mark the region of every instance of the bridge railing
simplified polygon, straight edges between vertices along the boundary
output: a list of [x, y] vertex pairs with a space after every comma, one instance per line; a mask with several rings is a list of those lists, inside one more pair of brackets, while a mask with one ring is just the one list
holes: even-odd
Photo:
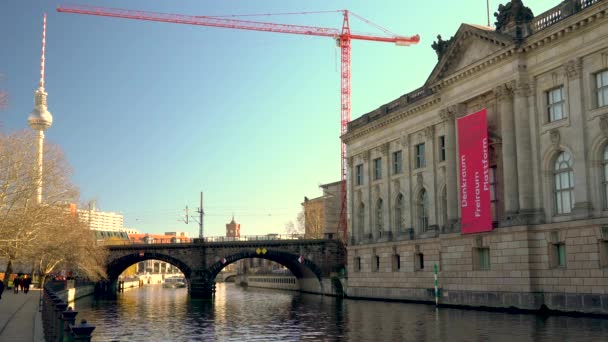
[[245, 241], [258, 241], [281, 240], [297, 240], [306, 238], [304, 234], [269, 234], [265, 235], [255, 235], [235, 237], [227, 237], [223, 236], [211, 237], [205, 237], [204, 240], [206, 242], [222, 242]]
[[[299, 240], [308, 238], [303, 234], [266, 234], [264, 235], [252, 235], [236, 237], [217, 236], [211, 237], [204, 237], [203, 242], [224, 242], [247, 241], [262, 241], [285, 240]], [[130, 240], [124, 240], [120, 241], [114, 240], [105, 242], [103, 241], [98, 241], [99, 245], [113, 246], [118, 245], [147, 244], [157, 245], [160, 244], [183, 244], [200, 243], [200, 238], [186, 238], [176, 239], [151, 239], [145, 242]]]

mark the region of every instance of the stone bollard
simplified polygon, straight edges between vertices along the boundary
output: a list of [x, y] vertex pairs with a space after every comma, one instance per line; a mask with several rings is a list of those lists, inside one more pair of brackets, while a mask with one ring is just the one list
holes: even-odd
[[71, 306], [66, 309], [66, 310], [61, 313], [62, 329], [62, 334], [60, 339], [58, 340], [61, 342], [69, 341], [70, 337], [70, 325], [74, 325], [75, 323], [76, 316], [78, 313], [78, 311], [74, 311]]
[[91, 341], [91, 335], [96, 326], [94, 326], [87, 324], [87, 321], [83, 319], [79, 325], [70, 325], [72, 341], [83, 341], [87, 342]]
[[55, 294], [45, 289], [44, 303], [43, 310], [43, 326], [45, 337], [49, 337], [53, 334], [52, 328], [53, 330], [53, 317], [54, 313], [53, 309], [55, 304], [54, 299], [58, 298]]
[[61, 301], [61, 302], [55, 304], [55, 308], [53, 326], [54, 327], [53, 332], [53, 340], [55, 341], [59, 341], [62, 339], [63, 327], [63, 323], [61, 319], [61, 316], [62, 312], [66, 310], [67, 306], [66, 302]]

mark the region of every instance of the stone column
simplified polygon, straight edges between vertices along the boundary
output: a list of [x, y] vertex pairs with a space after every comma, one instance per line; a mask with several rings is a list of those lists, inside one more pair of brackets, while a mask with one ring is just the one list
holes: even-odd
[[503, 187], [504, 206], [505, 216], [509, 216], [517, 213], [519, 209], [518, 186], [517, 156], [516, 153], [515, 128], [513, 113], [513, 97], [512, 88], [513, 84], [503, 84], [493, 89], [499, 102], [499, 111], [501, 127], [502, 145], [502, 149]]
[[[347, 222], [348, 234], [347, 239], [352, 243], [359, 240], [361, 237], [356, 236], [355, 225], [356, 219], [354, 219], [356, 212], [356, 208], [354, 198], [355, 177], [356, 177], [355, 173], [353, 169], [354, 163], [354, 156], [348, 156], [347, 159], [348, 172], [347, 173], [347, 202], [346, 206], [347, 212]], [[335, 234], [340, 235], [339, 230]]]
[[372, 233], [372, 208], [373, 204], [372, 193], [372, 169], [370, 157], [370, 151], [363, 151], [364, 167], [364, 171], [365, 177], [364, 182], [365, 182], [364, 186], [366, 190], [367, 196], [367, 201], [363, 202], [365, 203], [368, 215], [367, 216], [367, 224], [364, 224], [364, 232], [363, 230], [365, 240], [368, 240], [368, 238]]
[[447, 219], [446, 226], [451, 226], [458, 221], [458, 217], [459, 193], [457, 177], [457, 159], [456, 138], [455, 117], [457, 112], [464, 112], [464, 105], [454, 105], [440, 110], [440, 117], [443, 119], [446, 126], [446, 187], [447, 203]]
[[411, 162], [410, 158], [409, 137], [408, 135], [403, 135], [400, 139], [400, 143], [402, 147], [403, 154], [402, 157], [404, 162], [403, 169], [404, 180], [401, 188], [404, 198], [403, 200], [402, 215], [406, 215], [406, 218], [402, 220], [402, 228], [404, 231], [409, 228], [413, 228], [412, 217], [412, 209], [411, 205], [412, 201], [411, 188], [412, 190], [411, 177]]
[[564, 65], [568, 78], [568, 85], [567, 89], [568, 97], [567, 103], [570, 104], [566, 110], [572, 129], [577, 138], [570, 141], [572, 149], [574, 164], [574, 201], [575, 199], [573, 213], [576, 218], [586, 218], [590, 215], [592, 208], [590, 196], [588, 177], [587, 173], [590, 167], [587, 160], [586, 141], [587, 133], [585, 129], [585, 121], [583, 96], [582, 71], [582, 60], [579, 58], [572, 60]]
[[384, 173], [383, 183], [386, 184], [386, 192], [383, 192], [387, 195], [381, 197], [384, 199], [383, 218], [383, 233], [382, 235], [388, 239], [392, 239], [392, 228], [391, 217], [392, 207], [391, 184], [390, 179], [392, 171], [391, 167], [390, 156], [389, 149], [390, 151], [390, 143], [387, 142], [381, 146], [382, 157], [384, 160], [384, 166], [386, 170]]
[[[515, 126], [517, 166], [518, 190], [519, 206], [520, 214], [526, 214], [533, 210], [533, 179], [532, 174], [531, 141], [531, 137], [529, 125], [528, 98], [530, 91], [528, 83], [518, 79], [514, 92]], [[504, 140], [508, 140], [503, 138], [503, 149], [504, 147]]]
[[437, 204], [436, 175], [437, 170], [435, 160], [436, 151], [435, 136], [435, 127], [432, 125], [425, 128], [424, 131], [426, 150], [426, 161], [427, 169], [430, 174], [431, 179], [427, 183], [427, 190], [429, 201], [429, 210], [428, 214], [429, 224], [428, 230], [432, 229], [438, 225], [437, 214]]

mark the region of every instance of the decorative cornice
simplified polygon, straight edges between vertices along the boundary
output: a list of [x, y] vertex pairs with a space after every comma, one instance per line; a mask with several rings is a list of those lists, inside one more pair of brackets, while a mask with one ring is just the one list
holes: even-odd
[[368, 162], [370, 158], [370, 151], [365, 151], [360, 154], [363, 156], [361, 156], [364, 162]]
[[[589, 12], [586, 17], [570, 23], [567, 26], [559, 28], [559, 22], [549, 27], [554, 31], [548, 29], [538, 31], [527, 37], [523, 45], [517, 48], [515, 44], [509, 46], [505, 45], [506, 49], [495, 53], [480, 61], [472, 65], [458, 73], [442, 79], [437, 82], [432, 84], [431, 89], [435, 92], [444, 87], [449, 86], [462, 81], [469, 77], [477, 74], [485, 69], [506, 59], [510, 58], [519, 53], [523, 53], [531, 51], [562, 38], [587, 25], [597, 20], [604, 19], [608, 16], [608, 9], [603, 8], [594, 12]], [[579, 16], [578, 12], [576, 15], [563, 19], [565, 22]]]
[[380, 146], [380, 151], [383, 156], [388, 156], [390, 145], [388, 142]]
[[442, 121], [444, 121], [453, 120], [454, 118], [453, 114], [446, 109], [448, 108], [443, 108], [439, 110], [439, 115]]
[[456, 118], [458, 118], [464, 116], [466, 113], [466, 105], [463, 103], [457, 103], [459, 104], [454, 104], [447, 107], [448, 112], [449, 112]]
[[354, 129], [352, 132], [348, 132], [342, 136], [343, 143], [348, 143], [353, 140], [366, 135], [378, 129], [380, 129], [388, 125], [401, 120], [430, 108], [431, 108], [442, 101], [438, 96], [428, 97], [427, 102], [417, 103], [411, 107], [402, 109], [388, 115], [382, 118], [372, 122], [362, 127]]
[[583, 64], [582, 62], [582, 58], [576, 58], [578, 59], [571, 60], [564, 64], [564, 68], [569, 79], [578, 79], [581, 77], [582, 73]]
[[502, 84], [494, 88], [494, 92], [496, 96], [499, 101], [510, 100], [513, 96], [513, 86], [514, 86], [513, 82], [508, 82], [503, 84]]
[[515, 86], [514, 91], [515, 96], [521, 97], [522, 96], [530, 96], [531, 94], [531, 88], [529, 83], [524, 81], [519, 80], [521, 81], [517, 81]]
[[[561, 39], [577, 30], [581, 29], [597, 20], [605, 19], [608, 10], [605, 7], [595, 11], [584, 11], [560, 20], [566, 23], [561, 25], [558, 23], [552, 25], [543, 30], [538, 31], [528, 38], [523, 46], [518, 50], [521, 52], [528, 52], [544, 46], [558, 39]], [[540, 35], [540, 33], [544, 33], [544, 35]], [[586, 15], [585, 18], [581, 16]]]
[[423, 133], [425, 138], [429, 140], [433, 138], [434, 134], [434, 126], [432, 125], [425, 128], [424, 127]]
[[400, 143], [403, 148], [407, 149], [409, 145], [409, 136], [407, 135], [403, 135], [399, 140]]
[[[435, 95], [441, 88], [459, 83], [491, 67], [504, 61], [509, 60], [521, 53], [525, 53], [531, 51], [560, 39], [593, 22], [606, 18], [608, 13], [606, 6], [596, 6], [595, 10], [589, 9], [563, 19], [545, 29], [537, 31], [526, 38], [521, 46], [516, 46], [515, 43], [509, 45], [504, 42], [471, 30], [462, 33], [467, 36], [474, 36], [504, 46], [504, 50], [498, 51], [452, 75], [440, 79], [427, 85]], [[441, 102], [439, 96], [428, 97], [425, 103], [414, 103], [408, 108], [399, 109], [384, 118], [354, 129], [352, 133], [348, 132], [342, 136], [343, 142], [347, 143], [396, 121], [420, 112]], [[457, 46], [451, 46], [450, 48], [457, 48]]]

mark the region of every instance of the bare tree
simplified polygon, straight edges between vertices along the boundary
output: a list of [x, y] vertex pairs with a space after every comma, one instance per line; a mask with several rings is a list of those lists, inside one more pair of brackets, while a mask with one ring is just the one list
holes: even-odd
[[299, 234], [303, 234], [303, 226], [298, 225], [298, 226], [295, 225], [293, 221], [289, 220], [291, 221], [286, 222], [284, 228], [284, 229], [287, 234], [291, 234], [295, 235]]
[[[2, 89], [0, 89], [0, 110], [6, 109], [8, 106], [8, 93], [6, 90]], [[1, 73], [0, 74], [0, 81], [4, 80], [5, 79], [5, 75]]]
[[303, 204], [303, 210], [298, 214], [297, 221], [298, 226], [303, 227], [305, 234], [306, 238], [316, 239], [323, 238], [324, 232], [324, 212], [323, 203], [321, 202], [312, 203], [312, 201], [308, 201]]
[[107, 257], [107, 251], [97, 245], [93, 233], [86, 224], [79, 220], [77, 216], [73, 216], [63, 207], [56, 206], [53, 213], [47, 211], [46, 227], [38, 233], [36, 241], [27, 245], [20, 257], [26, 260], [31, 260], [35, 262], [36, 268], [42, 284], [48, 275], [59, 268], [67, 270], [95, 281], [105, 277], [104, 265]]
[[[57, 147], [50, 144], [45, 144], [42, 180], [38, 173], [36, 140], [33, 131], [22, 131], [7, 135], [0, 133], [0, 257], [8, 261], [5, 276], [12, 274], [12, 263], [16, 260], [35, 263], [42, 275], [47, 274], [60, 264], [72, 264], [82, 268], [87, 276], [94, 278], [101, 275], [96, 265], [103, 259], [103, 252], [94, 246], [93, 236], [85, 226], [68, 219], [68, 203], [77, 203], [78, 191], [69, 178], [71, 172], [61, 150]], [[36, 191], [41, 181], [43, 185], [43, 202], [40, 206], [36, 201]], [[82, 254], [81, 247], [90, 250]], [[81, 255], [85, 259], [77, 260]]]

